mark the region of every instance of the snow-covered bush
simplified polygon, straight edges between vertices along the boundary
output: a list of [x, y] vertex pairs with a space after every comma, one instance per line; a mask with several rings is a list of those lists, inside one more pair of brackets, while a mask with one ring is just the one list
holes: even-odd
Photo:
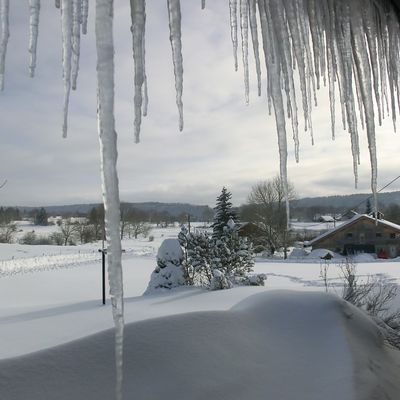
[[13, 243], [15, 234], [16, 234], [17, 230], [16, 225], [13, 223], [2, 223], [4, 224], [0, 224], [0, 243]]
[[232, 287], [233, 286], [231, 281], [227, 278], [223, 272], [217, 269], [212, 270], [213, 275], [211, 279], [210, 286], [209, 285], [210, 290], [219, 290], [228, 289]]
[[157, 258], [157, 265], [151, 276], [150, 281], [145, 293], [149, 293], [156, 289], [169, 289], [187, 284], [184, 275], [183, 265], [184, 254], [179, 242], [177, 239], [165, 239], [162, 243], [158, 251]]
[[251, 244], [246, 239], [239, 236], [233, 220], [230, 220], [223, 230], [223, 234], [219, 238], [210, 237], [207, 233], [201, 232], [188, 233], [186, 227], [182, 227], [182, 229], [178, 236], [178, 240], [184, 252], [183, 267], [186, 284], [191, 285], [197, 285], [209, 287], [214, 290], [218, 288], [226, 288], [230, 287], [234, 284], [251, 284], [246, 280], [254, 265], [254, 256]]
[[265, 274], [250, 274], [242, 278], [237, 278], [236, 282], [234, 283], [239, 284], [243, 286], [264, 286], [267, 279], [267, 275]]

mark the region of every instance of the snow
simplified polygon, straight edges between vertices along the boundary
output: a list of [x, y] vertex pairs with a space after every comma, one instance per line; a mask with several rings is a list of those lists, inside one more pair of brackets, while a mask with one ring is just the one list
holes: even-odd
[[[179, 399], [190, 393], [191, 398], [240, 399], [278, 398], [283, 399], [346, 399], [367, 398], [376, 390], [387, 390], [398, 390], [399, 363], [382, 343], [374, 325], [362, 313], [345, 305], [336, 297], [322, 293], [325, 289], [320, 273], [320, 260], [305, 257], [301, 263], [296, 260], [258, 259], [254, 271], [268, 276], [265, 286], [249, 286], [211, 292], [200, 288], [180, 288], [143, 295], [156, 264], [157, 248], [167, 239], [159, 254], [172, 258], [180, 254], [175, 239], [180, 227], [154, 228], [154, 243], [142, 238], [123, 241], [123, 247], [128, 250], [123, 257], [125, 305], [124, 397]], [[1, 245], [0, 252], [2, 260], [21, 262], [36, 254], [46, 258], [57, 252], [64, 256], [66, 264], [56, 269], [39, 268], [32, 272], [17, 271], [12, 275], [0, 276], [0, 326], [2, 341], [8, 346], [0, 346], [0, 383], [3, 398], [12, 400], [52, 398], [56, 400], [71, 399], [99, 400], [112, 398], [115, 373], [113, 366], [113, 322], [110, 317], [110, 304], [101, 305], [101, 260], [87, 260], [84, 255], [97, 250], [99, 243], [79, 246], [53, 246]], [[400, 283], [399, 260], [374, 260], [374, 262], [358, 262], [357, 271], [362, 279], [377, 278], [385, 282]], [[341, 293], [340, 270], [335, 260], [328, 263], [328, 282], [332, 293]], [[77, 265], [68, 265], [68, 257], [72, 255], [78, 259], [79, 253], [83, 256]], [[374, 359], [374, 367], [370, 370], [370, 356]], [[400, 298], [396, 298], [395, 306], [400, 306]]]
[[[171, 315], [127, 324], [125, 329], [124, 398], [169, 399], [186, 399], [189, 392], [192, 399], [251, 399], [269, 398], [310, 400], [322, 398], [352, 400], [358, 394], [391, 389], [389, 385], [378, 386], [384, 382], [379, 369], [391, 365], [393, 369], [387, 374], [394, 375], [399, 371], [392, 365], [390, 352], [384, 347], [376, 327], [362, 313], [333, 296], [320, 293], [277, 291], [270, 291], [253, 295], [234, 305], [220, 311], [187, 311], [179, 315]], [[72, 399], [100, 400], [112, 398], [114, 371], [108, 360], [113, 357], [113, 330], [105, 330], [96, 334], [42, 351], [0, 361], [0, 381], [4, 398], [16, 400], [24, 400], [29, 392], [29, 400], [38, 400], [49, 396], [57, 400]], [[153, 306], [158, 302], [192, 303], [199, 293], [183, 293], [180, 298], [176, 295], [170, 299], [152, 298]], [[206, 293], [217, 303], [233, 290]], [[87, 304], [80, 318], [101, 310], [93, 304]], [[370, 371], [365, 354], [367, 347], [369, 355], [374, 355], [374, 371]], [[57, 309], [58, 313], [64, 312], [67, 318], [70, 310]], [[51, 317], [35, 315], [43, 321]], [[357, 371], [353, 370], [353, 363], [358, 364]], [[364, 333], [360, 341], [360, 329]]]

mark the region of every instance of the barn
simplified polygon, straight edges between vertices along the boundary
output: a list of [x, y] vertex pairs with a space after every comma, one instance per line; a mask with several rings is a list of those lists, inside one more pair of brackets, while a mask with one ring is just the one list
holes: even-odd
[[306, 243], [314, 249], [322, 248], [346, 255], [365, 253], [374, 253], [381, 258], [394, 258], [400, 255], [400, 226], [384, 219], [380, 215], [376, 221], [373, 216], [364, 214], [357, 214], [351, 219], [345, 222], [339, 226], [324, 233], [312, 240]]

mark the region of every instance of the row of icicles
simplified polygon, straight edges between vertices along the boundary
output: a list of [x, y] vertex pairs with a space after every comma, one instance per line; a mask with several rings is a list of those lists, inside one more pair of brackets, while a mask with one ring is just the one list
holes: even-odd
[[[240, 28], [246, 103], [249, 103], [249, 71], [248, 56], [250, 35], [254, 54], [258, 92], [261, 96], [261, 63], [259, 55], [260, 41], [264, 53], [268, 106], [270, 114], [273, 106], [277, 127], [280, 162], [280, 172], [283, 182], [287, 183], [287, 140], [286, 123], [289, 118], [293, 137], [296, 161], [299, 161], [299, 137], [298, 96], [300, 101], [304, 118], [304, 129], [310, 132], [313, 141], [311, 114], [313, 106], [317, 106], [316, 89], [328, 85], [330, 102], [332, 137], [335, 138], [335, 123], [336, 91], [338, 96], [343, 128], [349, 132], [355, 181], [357, 187], [357, 171], [360, 160], [359, 139], [359, 126], [366, 129], [371, 163], [371, 187], [374, 194], [376, 207], [377, 165], [375, 130], [375, 122], [381, 123], [386, 114], [391, 116], [395, 128], [397, 108], [400, 104], [398, 67], [399, 63], [399, 23], [391, 2], [383, 0], [229, 0], [231, 31], [236, 71], [238, 67], [238, 26]], [[70, 90], [76, 88], [79, 67], [80, 33], [86, 34], [89, 0], [55, 0], [55, 6], [61, 9], [63, 77], [65, 94], [64, 107], [63, 136], [67, 136], [67, 119]], [[147, 115], [147, 78], [145, 68], [145, 42], [146, 0], [130, 0], [131, 6], [134, 69], [134, 127], [135, 141], [139, 141], [142, 114]], [[176, 92], [176, 100], [179, 112], [179, 129], [183, 130], [183, 69], [180, 0], [167, 0]], [[30, 57], [29, 72], [32, 77], [35, 71], [40, 9], [40, 0], [29, 0], [30, 16], [30, 34], [29, 47]], [[0, 0], [1, 35], [0, 50], [0, 89], [4, 86], [5, 60], [9, 33], [9, 0]], [[300, 95], [296, 94], [295, 85], [297, 78], [300, 83]], [[201, 0], [201, 8], [205, 9], [205, 0]]]

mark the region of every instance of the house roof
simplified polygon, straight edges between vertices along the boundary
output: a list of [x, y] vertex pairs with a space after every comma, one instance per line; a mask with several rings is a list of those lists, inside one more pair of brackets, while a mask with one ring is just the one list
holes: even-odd
[[400, 232], [400, 225], [398, 225], [389, 221], [382, 219], [375, 220], [375, 218], [369, 215], [365, 214], [357, 214], [347, 221], [344, 222], [339, 226], [335, 228], [331, 229], [315, 238], [312, 240], [307, 242], [307, 245], [311, 246], [322, 239], [323, 239], [354, 224], [361, 220], [361, 219], [373, 221], [373, 222], [377, 221], [378, 225], [386, 226], [396, 230]]

